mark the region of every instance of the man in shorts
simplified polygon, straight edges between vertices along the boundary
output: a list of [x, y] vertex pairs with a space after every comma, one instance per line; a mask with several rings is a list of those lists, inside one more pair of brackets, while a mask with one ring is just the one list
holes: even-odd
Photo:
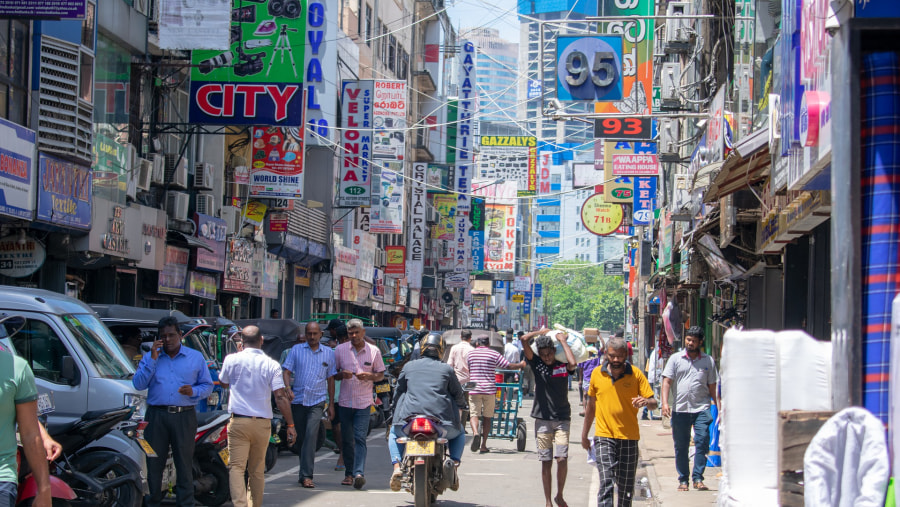
[[[546, 506], [552, 507], [551, 495], [552, 491], [552, 465], [554, 458], [557, 463], [557, 494], [553, 499], [559, 507], [566, 507], [563, 493], [567, 475], [567, 462], [571, 412], [568, 396], [568, 378], [578, 368], [574, 355], [566, 341], [566, 333], [557, 333], [557, 341], [565, 354], [566, 362], [561, 362], [555, 359], [556, 345], [552, 339], [546, 335], [550, 330], [545, 328], [525, 335], [521, 338], [525, 360], [531, 367], [534, 373], [535, 391], [534, 403], [531, 415], [535, 420], [535, 437], [539, 461], [542, 465], [542, 480]], [[531, 342], [534, 338], [537, 354], [532, 350]]]
[[[467, 360], [470, 381], [476, 382], [476, 386], [469, 393], [470, 423], [474, 434], [470, 449], [472, 452], [489, 453], [486, 443], [490, 430], [496, 402], [496, 369], [520, 369], [524, 366], [525, 362], [511, 364], [498, 352], [489, 347], [489, 338], [485, 336], [476, 339], [476, 348], [468, 353]], [[479, 428], [479, 418], [482, 422]]]

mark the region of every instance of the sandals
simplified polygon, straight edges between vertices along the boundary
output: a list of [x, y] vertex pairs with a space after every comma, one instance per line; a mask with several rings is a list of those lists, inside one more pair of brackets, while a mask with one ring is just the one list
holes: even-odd
[[301, 481], [302, 488], [306, 488], [310, 489], [315, 488], [315, 485], [312, 479], [306, 478]]
[[364, 476], [360, 474], [355, 477], [352, 484], [355, 489], [360, 490], [362, 489], [366, 482], [365, 478]]
[[677, 491], [681, 491], [685, 492], [689, 491], [690, 488], [688, 483], [680, 483], [677, 489]]
[[481, 436], [477, 434], [476, 433], [473, 437], [470, 448], [471, 453], [472, 452], [477, 452], [480, 446], [481, 440]]
[[340, 485], [351, 486], [354, 484], [353, 478], [350, 476], [345, 476], [344, 480], [340, 483], [342, 484]]
[[401, 490], [402, 484], [402, 469], [397, 469], [393, 471], [393, 472], [390, 478], [390, 487], [391, 491], [397, 492]]
[[709, 491], [709, 489], [702, 481], [698, 481], [693, 483], [693, 486], [696, 490], [701, 491]]
[[343, 471], [347, 468], [343, 465], [336, 465], [334, 468], [335, 471]]

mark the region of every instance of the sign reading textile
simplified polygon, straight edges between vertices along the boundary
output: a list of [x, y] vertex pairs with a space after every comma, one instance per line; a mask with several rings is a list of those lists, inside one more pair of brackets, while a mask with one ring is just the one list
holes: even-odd
[[[40, 153], [40, 180], [38, 188], [38, 198], [36, 219], [60, 225], [82, 229], [91, 229], [92, 191], [92, 173], [89, 168]], [[9, 168], [16, 169], [22, 165], [14, 165]]]

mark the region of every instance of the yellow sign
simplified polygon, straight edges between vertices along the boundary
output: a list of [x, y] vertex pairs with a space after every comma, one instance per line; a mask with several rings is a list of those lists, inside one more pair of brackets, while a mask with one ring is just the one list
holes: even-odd
[[524, 294], [513, 294], [511, 300], [516, 303], [524, 303], [525, 299], [525, 298]]
[[247, 221], [257, 225], [261, 225], [264, 219], [267, 208], [266, 204], [256, 201], [251, 201], [243, 206], [242, 215]]
[[594, 194], [587, 199], [582, 206], [581, 214], [582, 222], [586, 229], [596, 235], [602, 236], [612, 234], [621, 226], [624, 216], [622, 205], [606, 203], [603, 199], [603, 194]]
[[634, 201], [634, 191], [633, 178], [626, 176], [618, 177], [613, 174], [613, 155], [634, 155], [634, 143], [621, 141], [604, 141], [604, 190], [603, 197], [605, 202], [610, 203], [615, 203], [632, 204]]
[[537, 145], [536, 137], [526, 136], [481, 136], [481, 146], [498, 146], [521, 147], [536, 147]]

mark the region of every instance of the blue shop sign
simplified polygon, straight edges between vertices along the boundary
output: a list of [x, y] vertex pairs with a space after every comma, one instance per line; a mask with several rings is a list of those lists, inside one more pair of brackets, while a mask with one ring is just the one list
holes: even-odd
[[17, 218], [29, 220], [33, 219], [34, 195], [34, 154], [36, 133], [19, 125], [0, 118], [0, 214], [7, 215]]
[[58, 225], [83, 229], [91, 229], [92, 193], [92, 173], [90, 168], [52, 157], [41, 153], [39, 162], [40, 174], [37, 196], [38, 198], [36, 219]]
[[854, 16], [858, 18], [895, 18], [900, 17], [900, 3], [895, 0], [855, 0], [855, 12]]

